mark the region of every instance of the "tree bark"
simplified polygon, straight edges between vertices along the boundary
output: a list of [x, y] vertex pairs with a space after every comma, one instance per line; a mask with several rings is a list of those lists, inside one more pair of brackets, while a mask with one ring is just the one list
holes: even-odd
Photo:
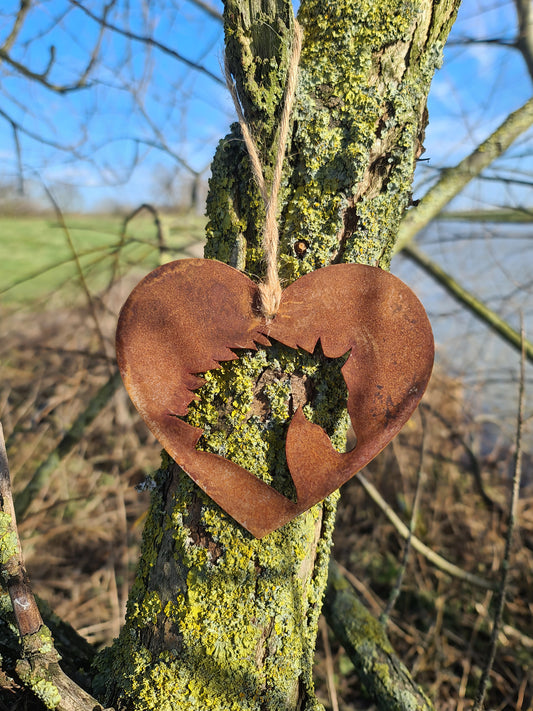
[[324, 602], [324, 613], [327, 621], [353, 663], [360, 680], [381, 711], [433, 711], [434, 707], [422, 689], [416, 685], [405, 666], [395, 654], [383, 628], [364, 606], [358, 597], [355, 590], [343, 576], [337, 564], [332, 559]]
[[[95, 693], [107, 704], [128, 710], [153, 709], [286, 711], [320, 709], [313, 690], [312, 667], [318, 620], [326, 581], [337, 494], [263, 539], [255, 540], [209, 500], [169, 458], [165, 456], [155, 481], [137, 578], [129, 599], [126, 624], [114, 646], [100, 654]], [[310, 271], [335, 262], [356, 262], [388, 267], [400, 220], [409, 202], [415, 160], [421, 149], [427, 92], [459, 0], [340, 0], [303, 0], [299, 17], [305, 33], [291, 138], [288, 148], [281, 194], [279, 272], [284, 285]], [[241, 358], [209, 373], [187, 420], [205, 430], [199, 446], [231, 459], [290, 496], [291, 482], [284, 459], [284, 433], [297, 404], [307, 401], [306, 414], [327, 431], [337, 449], [343, 449], [347, 422], [341, 364], [278, 346], [240, 354]], [[272, 171], [293, 29], [292, 2], [280, 0], [226, 0], [224, 17], [228, 58], [248, 124], [256, 140], [268, 183]], [[264, 211], [238, 124], [217, 148], [210, 184], [206, 256], [229, 263], [256, 279], [263, 277], [261, 238]]]
[[435, 218], [463, 189], [470, 181], [477, 177], [511, 146], [517, 139], [533, 125], [533, 98], [530, 98], [517, 110], [509, 114], [498, 128], [471, 153], [458, 164], [443, 171], [439, 179], [426, 193], [415, 208], [408, 213], [402, 222], [395, 246], [395, 252], [402, 250], [413, 241], [414, 237]]

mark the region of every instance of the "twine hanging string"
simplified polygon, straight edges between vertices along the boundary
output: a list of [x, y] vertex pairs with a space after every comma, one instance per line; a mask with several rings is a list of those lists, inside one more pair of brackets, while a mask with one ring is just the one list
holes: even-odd
[[277, 267], [278, 257], [279, 233], [277, 221], [279, 191], [281, 184], [283, 164], [285, 156], [291, 115], [294, 102], [299, 61], [301, 52], [303, 32], [301, 26], [295, 20], [293, 46], [289, 65], [284, 103], [280, 121], [278, 146], [272, 181], [269, 194], [256, 144], [246, 121], [229, 68], [227, 56], [225, 60], [226, 81], [235, 106], [244, 140], [250, 157], [253, 174], [265, 205], [266, 214], [262, 240], [266, 269], [265, 278], [258, 286], [261, 302], [261, 309], [266, 321], [271, 320], [278, 311], [282, 291]]

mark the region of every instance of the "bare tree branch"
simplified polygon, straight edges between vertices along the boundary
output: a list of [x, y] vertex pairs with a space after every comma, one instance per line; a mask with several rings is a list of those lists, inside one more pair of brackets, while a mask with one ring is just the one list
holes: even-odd
[[463, 36], [449, 41], [447, 46], [461, 46], [478, 44], [493, 45], [517, 50], [521, 53], [532, 79], [533, 79], [533, 7], [530, 0], [514, 0], [518, 22], [518, 32], [515, 40], [502, 37], [476, 38], [467, 36]]
[[386, 627], [388, 619], [395, 605], [401, 590], [411, 549], [412, 538], [415, 533], [419, 510], [420, 499], [426, 444], [426, 420], [423, 408], [419, 407], [418, 411], [421, 419], [422, 429], [422, 440], [419, 446], [419, 459], [417, 468], [415, 493], [414, 494], [408, 536], [405, 541], [404, 549], [402, 555], [402, 559], [395, 584], [390, 594], [388, 602], [379, 619], [380, 623]]
[[79, 90], [88, 88], [89, 86], [83, 78], [84, 74], [80, 80], [72, 84], [67, 85], [55, 84], [48, 80], [48, 76], [54, 60], [54, 54], [51, 50], [49, 61], [45, 70], [41, 73], [35, 72], [31, 70], [23, 64], [15, 60], [2, 48], [0, 48], [0, 59], [4, 61], [23, 76], [39, 83], [48, 89], [59, 94], [64, 94]]
[[328, 634], [328, 627], [325, 619], [322, 615], [319, 621], [319, 625], [326, 661], [326, 670], [327, 684], [331, 705], [332, 711], [339, 711], [338, 699], [336, 691], [334, 671], [333, 660]]
[[12, 129], [13, 135], [13, 143], [14, 141], [18, 170], [18, 191], [20, 195], [24, 195], [24, 181], [22, 159], [21, 148], [20, 144], [18, 126], [13, 122], [11, 122]]
[[381, 711], [432, 711], [434, 706], [422, 690], [413, 680], [408, 670], [395, 653], [382, 625], [378, 621], [364, 606], [357, 595], [355, 590], [342, 574], [339, 566], [334, 560], [330, 560], [328, 582], [324, 603], [324, 613], [328, 623], [353, 663], [366, 691]]
[[[51, 191], [45, 184], [44, 188], [54, 208], [59, 223], [65, 235], [69, 249], [72, 255], [80, 284], [87, 300], [87, 305], [93, 320], [95, 328], [101, 347], [103, 353], [107, 354], [107, 348], [106, 341], [101, 328], [95, 304], [86, 280], [80, 258], [72, 240], [69, 228], [66, 223], [62, 212]], [[110, 377], [113, 378], [113, 368], [109, 366]]]
[[411, 242], [415, 235], [440, 213], [443, 208], [473, 179], [477, 176], [497, 158], [505, 152], [513, 142], [533, 124], [533, 98], [530, 98], [521, 108], [510, 114], [500, 126], [480, 145], [466, 158], [453, 168], [444, 170], [438, 182], [425, 194], [416, 207], [411, 208], [406, 214], [401, 223], [397, 241], [394, 250], [398, 252]]
[[522, 323], [521, 333], [522, 343], [522, 349], [520, 367], [520, 377], [514, 463], [514, 472], [509, 509], [509, 520], [505, 543], [505, 548], [501, 568], [501, 579], [498, 591], [497, 600], [487, 662], [481, 677], [477, 694], [474, 702], [473, 711], [481, 711], [488, 686], [489, 679], [495, 656], [506, 598], [512, 544], [518, 513], [518, 504], [522, 474], [522, 438], [525, 410], [525, 367], [526, 357], [524, 328]]
[[46, 483], [61, 461], [83, 437], [86, 429], [109, 401], [121, 383], [120, 375], [116, 371], [106, 382], [91, 399], [86, 407], [74, 421], [57, 446], [48, 456], [44, 462], [38, 467], [33, 476], [24, 489], [15, 496], [15, 508], [20, 519], [24, 516], [37, 493]]
[[516, 42], [513, 40], [506, 39], [502, 37], [478, 38], [467, 36], [463, 36], [451, 40], [448, 42], [448, 46], [484, 45], [493, 45], [513, 49], [517, 49]]
[[[426, 255], [413, 245], [404, 246], [404, 253], [444, 287], [450, 294], [499, 335], [508, 343], [518, 350], [522, 350], [522, 335], [514, 329], [502, 318], [485, 304], [462, 286], [450, 275]], [[523, 346], [528, 360], [533, 362], [533, 343], [524, 339]]]
[[225, 86], [225, 83], [221, 77], [212, 72], [206, 67], [187, 58], [181, 54], [151, 37], [145, 35], [141, 35], [120, 27], [107, 21], [104, 17], [99, 17], [82, 4], [79, 0], [69, 0], [70, 3], [84, 12], [89, 17], [100, 25], [132, 40], [137, 41], [156, 48], [193, 69], [207, 76], [220, 85]]
[[17, 529], [15, 513], [11, 489], [10, 475], [2, 427], [0, 423], [0, 564], [2, 571], [2, 582], [10, 596], [13, 612], [21, 638], [27, 635], [35, 634], [43, 624], [29, 581], [24, 565], [21, 547]]
[[[439, 408], [434, 407], [430, 404], [426, 404], [421, 410], [427, 407], [428, 411], [442, 423], [448, 430], [450, 439], [458, 442], [464, 451], [470, 463], [470, 467], [478, 493], [488, 508], [493, 511], [497, 512], [500, 517], [504, 513], [502, 508], [499, 503], [492, 499], [487, 492], [483, 480], [481, 467], [478, 459], [463, 434], [462, 430], [463, 421], [459, 425], [451, 421], [443, 414]], [[500, 377], [497, 382], [502, 382]]]
[[83, 89], [90, 88], [87, 80], [98, 59], [102, 41], [107, 28], [106, 23], [107, 17], [117, 0], [112, 0], [104, 6], [102, 20], [97, 38], [85, 68], [81, 73], [77, 81], [70, 84], [56, 84], [48, 80], [49, 75], [53, 68], [55, 61], [55, 48], [53, 44], [49, 49], [49, 58], [46, 68], [40, 73], [32, 71], [28, 67], [12, 58], [8, 53], [13, 43], [31, 6], [31, 0], [21, 0], [21, 7], [17, 16], [14, 28], [4, 44], [0, 49], [0, 58], [25, 77], [37, 82], [53, 92], [64, 94]]
[[3, 44], [2, 49], [7, 52], [10, 50], [17, 38], [21, 30], [28, 13], [31, 8], [31, 0], [20, 0], [20, 6], [14, 22], [13, 27], [10, 33]]
[[[83, 86], [86, 82], [91, 72], [97, 61], [99, 55], [102, 42], [106, 28], [105, 24], [101, 24], [99, 33], [88, 62], [85, 69], [79, 78], [78, 83]], [[115, 4], [116, 0], [110, 0], [110, 2], [104, 6], [103, 15], [104, 20], [107, 19], [107, 15]]]
[[518, 36], [516, 42], [516, 46], [521, 53], [527, 66], [530, 75], [533, 81], [533, 6], [530, 0], [515, 0], [515, 4], [518, 18]]
[[468, 572], [451, 563], [435, 552], [414, 535], [410, 534], [409, 527], [403, 523], [394, 511], [387, 503], [375, 487], [359, 472], [355, 477], [363, 487], [365, 491], [386, 516], [396, 529], [399, 534], [406, 540], [410, 537], [411, 544], [412, 548], [422, 555], [432, 564], [440, 570], [450, 575], [459, 579], [464, 580], [478, 587], [486, 589], [495, 589], [496, 584], [491, 581], [486, 580]]
[[111, 273], [107, 288], [109, 290], [115, 284], [118, 277], [118, 272], [120, 256], [121, 251], [126, 242], [128, 224], [138, 215], [144, 211], [149, 212], [153, 217], [156, 230], [156, 236], [160, 259], [166, 248], [166, 240], [163, 225], [159, 213], [155, 207], [150, 204], [144, 203], [131, 212], [124, 218], [121, 229], [118, 244], [115, 251], [113, 263], [111, 269]]
[[48, 708], [53, 708], [59, 711], [94, 711], [101, 708], [97, 701], [68, 677], [59, 666], [59, 659], [50, 630], [44, 625], [26, 573], [17, 527], [12, 495], [8, 462], [2, 427], [0, 423], [0, 567], [2, 575], [1, 579], [9, 594], [14, 615], [21, 639], [20, 657], [16, 664], [16, 671], [21, 680], [39, 697]]
[[204, 0], [188, 0], [192, 3], [199, 7], [212, 17], [217, 20], [221, 23], [223, 22], [223, 15], [214, 7], [209, 3]]
[[17, 136], [18, 138], [21, 134], [50, 147], [65, 152], [69, 152], [73, 157], [80, 158], [82, 157], [76, 150], [75, 146], [69, 145], [61, 144], [36, 133], [26, 129], [3, 110], [0, 107], [0, 117], [3, 117], [11, 126], [13, 130], [17, 132]]
[[135, 94], [136, 104], [143, 117], [159, 142], [142, 139], [139, 140], [145, 145], [149, 145], [157, 149], [165, 152], [174, 158], [174, 160], [188, 172], [197, 178], [202, 172], [197, 171], [184, 159], [170, 147], [163, 133], [152, 119], [144, 107]]

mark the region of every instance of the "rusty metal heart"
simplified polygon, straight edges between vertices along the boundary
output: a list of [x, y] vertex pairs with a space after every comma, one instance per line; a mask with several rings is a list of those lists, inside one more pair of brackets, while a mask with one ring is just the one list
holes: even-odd
[[[303, 276], [284, 290], [277, 316], [267, 323], [257, 310], [257, 285], [242, 273], [216, 260], [187, 259], [169, 263], [153, 271], [134, 289], [121, 310], [116, 339], [118, 366], [130, 397], [156, 438], [192, 479], [233, 518], [258, 538], [276, 529], [330, 494], [374, 458], [402, 428], [417, 406], [429, 380], [434, 354], [432, 330], [422, 305], [410, 289], [396, 277], [376, 267], [353, 264], [331, 265]], [[297, 492], [295, 503], [245, 469], [219, 455], [196, 449], [202, 431], [179, 418], [185, 416], [197, 390], [204, 382], [198, 375], [238, 357], [235, 350], [270, 346], [272, 338], [292, 348], [300, 348], [312, 354], [319, 340], [325, 357], [336, 358], [349, 354], [341, 371], [348, 390], [347, 407], [357, 439], [356, 447], [348, 453], [336, 452], [323, 428], [309, 422], [299, 407], [289, 425], [285, 444], [287, 464]]]

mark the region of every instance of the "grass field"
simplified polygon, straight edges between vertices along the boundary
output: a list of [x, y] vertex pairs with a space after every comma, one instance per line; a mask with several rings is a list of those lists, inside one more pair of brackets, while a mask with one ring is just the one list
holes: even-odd
[[[160, 250], [157, 225], [149, 212], [143, 211], [125, 224], [125, 217], [118, 215], [83, 214], [65, 216], [65, 225], [54, 215], [20, 217], [0, 216], [0, 300], [5, 304], [22, 303], [36, 306], [47, 303], [52, 291], [70, 303], [82, 298], [76, 259], [78, 259], [90, 291], [98, 291], [106, 286], [113, 276], [118, 277], [133, 269], [142, 274], [170, 259], [191, 256], [201, 256], [206, 218], [192, 214], [169, 214], [161, 216], [164, 251]], [[531, 212], [486, 211], [481, 213], [462, 212], [444, 213], [442, 218], [452, 220], [479, 220], [505, 222], [527, 222], [533, 220]]]
[[[92, 214], [65, 216], [65, 226], [54, 216], [0, 217], [0, 299], [5, 303], [45, 303], [51, 292], [60, 292], [69, 301], [81, 294], [76, 260], [78, 258], [90, 290], [99, 290], [109, 282], [114, 272], [116, 277], [133, 268], [145, 272], [160, 264], [161, 254], [158, 242], [158, 231], [152, 215], [144, 211], [124, 225], [124, 217]], [[166, 249], [163, 259], [202, 255], [199, 246], [203, 239], [205, 218], [194, 215], [166, 215], [161, 218], [163, 237]]]

